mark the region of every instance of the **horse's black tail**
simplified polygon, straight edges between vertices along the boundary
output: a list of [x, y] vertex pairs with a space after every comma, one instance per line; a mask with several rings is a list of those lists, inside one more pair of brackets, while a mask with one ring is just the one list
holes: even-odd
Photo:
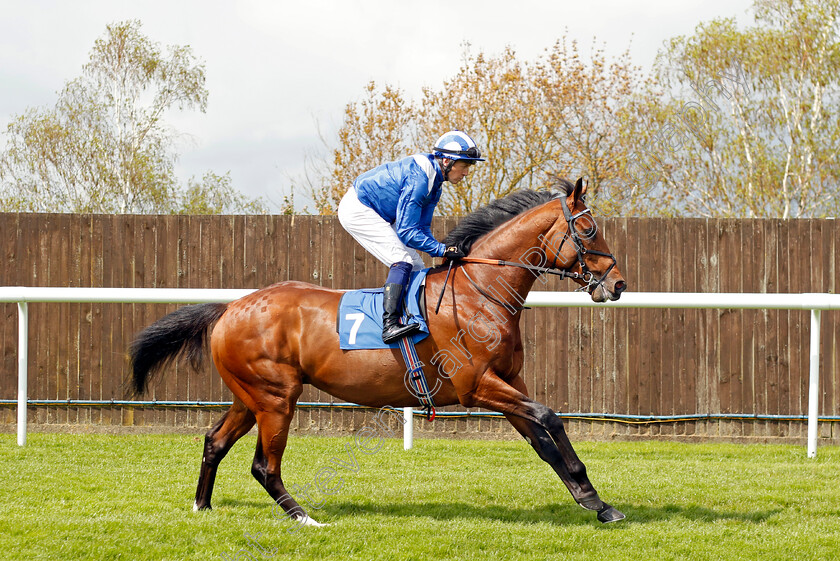
[[135, 396], [141, 395], [146, 391], [150, 378], [172, 361], [185, 355], [196, 369], [201, 368], [210, 327], [219, 319], [227, 308], [227, 304], [209, 303], [182, 307], [162, 318], [142, 331], [131, 344], [130, 353], [133, 374], [132, 385]]

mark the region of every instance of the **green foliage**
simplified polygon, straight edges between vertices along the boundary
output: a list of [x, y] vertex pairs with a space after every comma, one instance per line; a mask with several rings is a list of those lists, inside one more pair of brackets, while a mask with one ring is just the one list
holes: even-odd
[[593, 40], [589, 61], [583, 60], [575, 42], [567, 45], [565, 38], [556, 43], [544, 60], [537, 62], [535, 80], [544, 100], [544, 128], [549, 132], [549, 140], [543, 150], [552, 150], [556, 156], [547, 162], [550, 166], [547, 171], [559, 177], [586, 177], [589, 182], [587, 197], [590, 206], [597, 207], [600, 213], [617, 214], [622, 210], [619, 205], [625, 198], [626, 185], [625, 164], [638, 140], [627, 134], [627, 123], [637, 119], [637, 91], [646, 91], [655, 87], [655, 81], [643, 78], [640, 68], [633, 66], [628, 49], [611, 62]]
[[280, 206], [280, 215], [292, 216], [298, 214], [302, 214], [304, 215], [311, 214], [307, 206], [304, 206], [302, 209], [298, 210], [295, 205], [295, 194], [296, 188], [294, 182], [290, 188], [290, 193], [283, 196], [283, 200]]
[[464, 63], [458, 73], [438, 90], [427, 88], [421, 103], [420, 136], [427, 139], [425, 149], [429, 151], [436, 138], [449, 129], [463, 130], [473, 137], [488, 160], [475, 165], [467, 178], [456, 185], [446, 184], [439, 207], [442, 214], [466, 214], [496, 198], [500, 198], [519, 188], [547, 187], [553, 181], [544, 173], [540, 173], [555, 155], [548, 146], [549, 132], [542, 126], [540, 93], [530, 75], [532, 69], [518, 61], [514, 51], [509, 48], [497, 57], [488, 57], [481, 53], [473, 55], [467, 50], [464, 56]]
[[180, 200], [180, 206], [175, 209], [176, 213], [193, 215], [208, 214], [264, 214], [269, 212], [262, 199], [250, 200], [232, 187], [229, 173], [221, 176], [207, 171], [200, 182], [192, 178], [189, 183]]
[[[646, 114], [642, 135], [648, 153], [643, 155], [646, 167], [661, 180], [659, 195], [666, 194], [668, 211], [677, 214], [724, 217], [821, 217], [838, 213], [840, 169], [837, 159], [840, 149], [840, 129], [836, 126], [840, 107], [840, 56], [838, 50], [840, 2], [805, 0], [759, 0], [754, 5], [757, 25], [740, 31], [733, 19], [720, 19], [700, 24], [693, 36], [674, 38], [659, 57], [656, 70], [660, 80], [674, 90], [673, 100]], [[680, 145], [671, 151], [662, 131], [671, 126], [671, 143]]]
[[[74, 559], [259, 559], [588, 559], [805, 560], [833, 559], [840, 548], [840, 486], [840, 448], [821, 446], [816, 459], [808, 459], [802, 446], [665, 443], [661, 442], [579, 442], [574, 444], [601, 496], [627, 514], [627, 520], [606, 527], [596, 521], [595, 514], [577, 507], [555, 473], [522, 441], [420, 440], [406, 453], [399, 439], [387, 439], [375, 455], [356, 454], [358, 472], [337, 468], [343, 484], [335, 495], [313, 494], [314, 500], [326, 499], [320, 510], [310, 512], [315, 519], [331, 526], [288, 532], [289, 523], [272, 517], [270, 498], [249, 473], [256, 438], [246, 435], [222, 462], [216, 480], [213, 511], [193, 513], [192, 507], [204, 436], [197, 435], [153, 435], [29, 434], [27, 447], [16, 447], [14, 434], [0, 434], [0, 549], [7, 560]], [[285, 485], [309, 486], [333, 458], [345, 458], [353, 436], [337, 438], [290, 437], [283, 464]], [[246, 531], [267, 552], [277, 550], [266, 557], [246, 535]]]
[[244, 213], [264, 209], [262, 201], [250, 201], [232, 189], [229, 182], [209, 172], [201, 183], [192, 180], [186, 188], [180, 188], [174, 173], [176, 131], [168, 127], [162, 118], [170, 108], [206, 110], [208, 92], [205, 86], [205, 67], [194, 58], [189, 47], [171, 46], [165, 52], [142, 33], [139, 20], [107, 25], [105, 36], [97, 40], [81, 76], [67, 83], [52, 109], [29, 109], [12, 120], [7, 127], [7, 147], [0, 155], [0, 211], [101, 213], [171, 213], [194, 209], [209, 212], [236, 211]]

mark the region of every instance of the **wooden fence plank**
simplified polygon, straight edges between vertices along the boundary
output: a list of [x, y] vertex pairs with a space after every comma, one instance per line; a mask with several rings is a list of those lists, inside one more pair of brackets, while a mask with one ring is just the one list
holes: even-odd
[[[0, 342], [2, 346], [2, 359], [0, 359], [0, 399], [17, 399], [17, 351], [18, 337], [17, 322], [18, 312], [16, 303], [5, 303], [0, 305]], [[0, 215], [0, 249], [6, 266], [0, 269], [0, 286], [14, 286], [18, 284], [19, 273], [27, 271], [20, 257], [20, 251], [21, 235], [19, 222], [20, 218], [19, 214]], [[11, 422], [15, 412], [9, 408], [5, 415], [0, 415], [0, 422]]]
[[[131, 266], [132, 255], [126, 255], [127, 251], [125, 245], [122, 217], [104, 215], [102, 219], [101, 251], [104, 286], [109, 287], [125, 286], [122, 276], [124, 269]], [[129, 309], [125, 304], [108, 304], [103, 306], [102, 322], [103, 331], [100, 337], [99, 348], [102, 364], [102, 368], [98, 382], [98, 399], [105, 400], [114, 398], [111, 389], [113, 358], [113, 350], [121, 339], [123, 312]], [[101, 423], [107, 425], [116, 424], [113, 419], [120, 414], [111, 407], [101, 407]]]
[[[609, 409], [604, 412], [616, 414], [625, 413], [629, 410], [626, 399], [628, 389], [629, 347], [631, 343], [628, 339], [629, 329], [628, 315], [623, 312], [627, 310], [612, 310], [609, 315], [612, 319], [612, 342], [615, 348], [611, 388], [612, 396], [608, 404]], [[611, 249], [617, 260], [619, 269], [626, 278], [626, 264], [624, 260], [628, 252], [626, 242], [629, 236], [629, 222], [626, 218], [614, 219], [615, 227], [610, 230], [611, 234], [608, 238]], [[614, 240], [618, 240], [621, 245], [615, 246]]]
[[[821, 379], [820, 408], [821, 413], [825, 415], [836, 415], [836, 399], [837, 383], [835, 379], [831, 378], [831, 373], [836, 371], [837, 363], [836, 351], [838, 332], [836, 314], [822, 313], [824, 328], [822, 335], [821, 351], [823, 359], [820, 366]], [[833, 290], [836, 294], [836, 275], [835, 268], [837, 231], [835, 227], [837, 221], [831, 221], [824, 225], [822, 255], [826, 256], [828, 262], [827, 266], [825, 286], [827, 290]], [[819, 431], [820, 437], [829, 438], [834, 430], [832, 425], [823, 424]]]
[[[763, 396], [764, 408], [757, 413], [765, 414], [780, 411], [781, 397], [782, 372], [784, 367], [782, 351], [780, 347], [782, 339], [781, 334], [782, 323], [787, 320], [787, 311], [765, 311], [765, 348], [762, 368], [766, 372]], [[765, 254], [766, 264], [770, 269], [768, 276], [767, 293], [783, 293], [786, 287], [782, 286], [782, 274], [780, 265], [781, 251], [781, 233], [782, 223], [778, 221], [772, 221], [767, 224], [767, 249]], [[765, 436], [771, 436], [770, 432], [765, 432]], [[769, 426], [764, 427], [769, 430]]]

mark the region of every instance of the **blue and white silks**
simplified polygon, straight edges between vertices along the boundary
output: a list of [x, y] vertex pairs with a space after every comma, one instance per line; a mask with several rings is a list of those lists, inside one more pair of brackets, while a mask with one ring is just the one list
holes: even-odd
[[360, 175], [353, 184], [359, 201], [375, 211], [386, 221], [393, 224], [398, 237], [406, 247], [427, 253], [434, 257], [442, 257], [446, 249], [444, 244], [436, 240], [431, 232], [431, 223], [435, 208], [441, 196], [444, 178], [441, 169], [431, 154], [419, 154], [381, 165]]

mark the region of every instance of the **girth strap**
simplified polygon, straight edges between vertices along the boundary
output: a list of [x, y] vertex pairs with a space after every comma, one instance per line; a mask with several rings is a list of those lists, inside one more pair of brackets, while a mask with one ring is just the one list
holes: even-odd
[[413, 342], [411, 336], [401, 338], [398, 343], [406, 365], [410, 383], [414, 391], [414, 395], [419, 398], [424, 410], [427, 420], [432, 421], [435, 417], [435, 405], [422, 367], [423, 365], [418, 356]]

